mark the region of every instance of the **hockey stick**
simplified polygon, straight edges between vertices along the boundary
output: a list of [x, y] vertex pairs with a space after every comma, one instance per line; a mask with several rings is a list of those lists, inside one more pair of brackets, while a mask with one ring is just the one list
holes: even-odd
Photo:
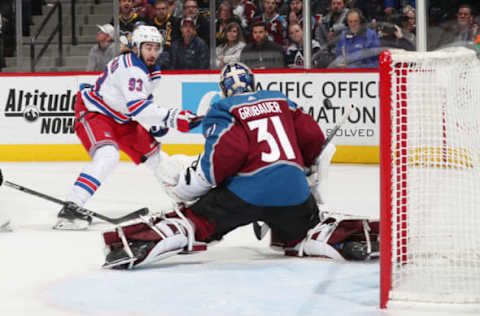
[[[344, 114], [339, 121], [335, 126], [322, 145], [320, 152], [320, 155], [326, 147], [331, 141], [335, 136], [338, 130], [344, 125], [347, 120], [349, 116], [356, 108], [355, 104], [350, 104], [350, 106], [346, 109]], [[262, 240], [264, 236], [265, 236], [269, 229], [268, 225], [264, 223], [261, 225], [257, 222], [253, 222], [253, 230], [257, 240]], [[329, 98], [323, 100], [323, 104], [326, 109], [332, 109], [332, 104]]]
[[[141, 215], [147, 215], [149, 211], [148, 208], [143, 208], [125, 215], [121, 217], [115, 218], [108, 217], [90, 210], [80, 207], [77, 211], [85, 215], [91, 216], [105, 221], [114, 224], [119, 224], [125, 221], [137, 218]], [[24, 192], [47, 200], [61, 205], [65, 205], [69, 203], [67, 202], [48, 195], [44, 194], [14, 183], [7, 181], [3, 179], [3, 174], [0, 168], [0, 187], [3, 183], [4, 185]]]
[[[325, 140], [322, 146], [320, 153], [321, 154], [326, 146], [328, 145], [335, 136], [337, 131], [344, 125], [350, 115], [356, 108], [357, 107], [353, 104], [349, 104], [351, 105], [346, 109], [344, 114], [341, 118], [339, 122], [336, 124], [331, 132]], [[324, 99], [324, 104], [325, 108], [330, 109], [332, 108], [332, 105], [330, 99]]]

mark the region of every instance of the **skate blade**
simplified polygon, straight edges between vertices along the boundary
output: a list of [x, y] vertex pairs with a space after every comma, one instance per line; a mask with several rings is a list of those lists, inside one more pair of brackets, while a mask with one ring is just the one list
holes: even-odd
[[89, 222], [82, 220], [70, 220], [62, 218], [59, 218], [57, 222], [52, 228], [52, 229], [57, 230], [67, 230], [78, 231], [87, 230], [89, 226]]
[[[130, 264], [137, 260], [138, 259], [134, 257], [132, 258], [123, 258], [110, 262], [105, 262], [102, 266], [102, 268], [113, 269], [129, 269]], [[125, 265], [124, 266], [124, 267], [121, 266]]]

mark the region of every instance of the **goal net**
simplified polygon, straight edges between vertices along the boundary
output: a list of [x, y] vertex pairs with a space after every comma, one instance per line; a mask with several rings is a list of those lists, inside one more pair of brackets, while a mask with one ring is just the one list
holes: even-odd
[[381, 281], [380, 305], [384, 308], [394, 301], [437, 303], [480, 304], [480, 63], [474, 51], [464, 48], [455, 48], [441, 51], [424, 53], [393, 50], [383, 52], [380, 58], [381, 188]]

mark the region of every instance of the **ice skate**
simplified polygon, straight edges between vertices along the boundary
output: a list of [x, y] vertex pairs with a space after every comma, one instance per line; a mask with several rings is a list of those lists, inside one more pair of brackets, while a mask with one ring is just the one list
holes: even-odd
[[63, 207], [57, 215], [58, 219], [57, 223], [53, 227], [53, 229], [60, 230], [86, 230], [92, 222], [92, 217], [88, 215], [78, 212], [79, 206], [72, 202], [70, 202]]

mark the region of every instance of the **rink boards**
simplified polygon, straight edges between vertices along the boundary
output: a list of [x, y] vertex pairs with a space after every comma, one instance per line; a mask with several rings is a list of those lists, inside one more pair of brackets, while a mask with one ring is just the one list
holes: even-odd
[[[88, 156], [74, 133], [74, 115], [73, 108], [78, 88], [81, 83], [94, 84], [98, 73], [35, 73], [15, 74], [0, 74], [0, 161], [62, 161], [89, 160]], [[255, 77], [257, 89], [281, 91], [300, 106], [317, 121], [328, 135], [341, 118], [344, 108], [353, 103], [357, 108], [350, 116], [348, 122], [338, 130], [333, 142], [338, 146], [333, 160], [337, 162], [358, 163], [379, 163], [379, 104], [378, 87], [379, 76], [377, 70], [314, 70], [306, 72], [302, 70], [288, 70], [276, 71], [258, 70]], [[204, 115], [210, 105], [222, 97], [218, 85], [218, 71], [204, 71], [202, 72], [165, 72], [154, 92], [156, 102], [167, 107], [174, 106]], [[159, 139], [163, 150], [170, 154], [180, 154], [195, 155], [203, 151], [203, 136], [199, 127], [189, 133], [182, 133], [172, 130], [165, 136]], [[330, 98], [333, 107], [328, 109], [322, 105], [325, 98]], [[126, 156], [122, 154], [122, 159], [127, 160]]]

